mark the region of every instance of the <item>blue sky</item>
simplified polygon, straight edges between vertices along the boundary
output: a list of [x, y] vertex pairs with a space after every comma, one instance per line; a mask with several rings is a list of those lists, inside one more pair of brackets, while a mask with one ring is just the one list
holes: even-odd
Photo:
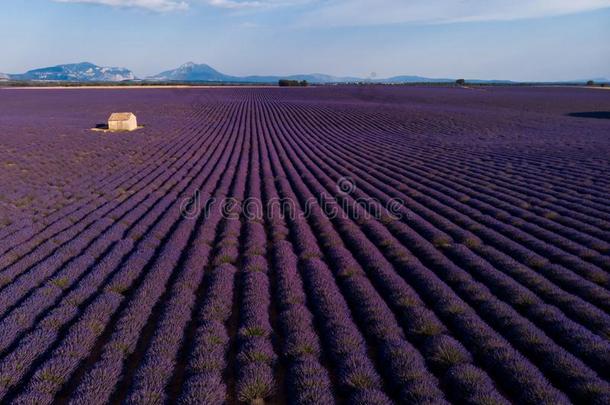
[[367, 77], [374, 71], [378, 77], [408, 74], [436, 77], [529, 80], [568, 80], [610, 76], [610, 0], [245, 0], [2, 0], [0, 14], [0, 72], [19, 73], [32, 68], [71, 62], [88, 61], [101, 65], [128, 67], [140, 76], [154, 74], [189, 61], [207, 63], [225, 73], [234, 75], [269, 74], [323, 73]]

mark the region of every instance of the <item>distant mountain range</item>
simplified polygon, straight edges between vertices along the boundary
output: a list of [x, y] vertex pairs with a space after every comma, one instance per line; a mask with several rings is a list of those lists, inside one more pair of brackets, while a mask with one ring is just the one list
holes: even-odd
[[609, 83], [610, 81], [608, 78], [604, 78], [600, 77], [599, 78], [595, 78], [589, 79], [581, 80], [581, 82], [586, 82], [589, 80], [591, 80], [596, 83]]
[[[411, 83], [452, 83], [456, 79], [442, 78], [432, 78], [406, 75], [383, 78], [338, 77], [319, 73], [282, 76], [235, 76], [224, 74], [205, 64], [187, 63], [175, 69], [162, 72], [156, 75], [140, 79], [129, 69], [116, 67], [103, 67], [87, 62], [60, 65], [32, 70], [21, 74], [0, 74], [0, 80], [34, 81], [53, 82], [112, 82], [135, 81], [166, 82], [203, 82], [248, 83], [276, 83], [279, 79], [305, 80], [311, 83], [323, 84], [364, 82], [390, 84]], [[489, 83], [508, 84], [516, 82], [505, 80], [466, 80], [470, 83], [484, 84]], [[609, 82], [603, 78], [596, 78], [594, 82]], [[579, 80], [570, 83], [583, 83], [588, 80]]]
[[[176, 69], [165, 71], [155, 75], [140, 79], [131, 71], [125, 68], [109, 67], [103, 67], [87, 62], [60, 65], [32, 70], [22, 74], [5, 74], [3, 80], [61, 82], [110, 82], [133, 81], [170, 82], [214, 82], [237, 83], [276, 83], [279, 79], [300, 80], [305, 80], [311, 83], [327, 84], [332, 83], [349, 83], [362, 82], [385, 83], [452, 83], [454, 79], [443, 78], [439, 79], [416, 76], [399, 76], [382, 79], [367, 79], [355, 77], [338, 77], [320, 73], [280, 76], [276, 75], [262, 76], [258, 75], [246, 76], [234, 76], [225, 74], [218, 71], [206, 64], [186, 63]], [[4, 75], [0, 74], [0, 80]]]
[[157, 75], [145, 78], [146, 80], [155, 81], [205, 82], [221, 82], [244, 83], [274, 83], [281, 79], [300, 80], [306, 80], [312, 83], [333, 83], [362, 81], [363, 79], [348, 77], [338, 77], [322, 74], [309, 74], [282, 76], [233, 76], [224, 74], [205, 64], [196, 64], [192, 62], [184, 64], [176, 69], [163, 72]]

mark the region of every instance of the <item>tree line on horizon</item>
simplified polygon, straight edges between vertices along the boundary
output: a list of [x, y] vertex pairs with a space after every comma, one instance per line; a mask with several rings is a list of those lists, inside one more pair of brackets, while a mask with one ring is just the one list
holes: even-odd
[[298, 81], [300, 80], [279, 79], [278, 84], [281, 87], [307, 87], [309, 83], [305, 80]]

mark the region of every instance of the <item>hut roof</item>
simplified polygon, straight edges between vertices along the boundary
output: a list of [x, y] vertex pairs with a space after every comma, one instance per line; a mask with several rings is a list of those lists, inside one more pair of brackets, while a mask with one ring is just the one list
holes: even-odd
[[125, 121], [130, 119], [135, 114], [128, 112], [121, 112], [117, 113], [112, 113], [109, 119], [109, 121]]

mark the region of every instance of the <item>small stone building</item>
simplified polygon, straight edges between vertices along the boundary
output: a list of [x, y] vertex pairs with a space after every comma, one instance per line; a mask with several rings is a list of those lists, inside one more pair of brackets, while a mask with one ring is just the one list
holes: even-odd
[[137, 129], [137, 120], [136, 116], [132, 113], [128, 112], [112, 113], [108, 120], [108, 126], [109, 130], [114, 131], [132, 131]]

